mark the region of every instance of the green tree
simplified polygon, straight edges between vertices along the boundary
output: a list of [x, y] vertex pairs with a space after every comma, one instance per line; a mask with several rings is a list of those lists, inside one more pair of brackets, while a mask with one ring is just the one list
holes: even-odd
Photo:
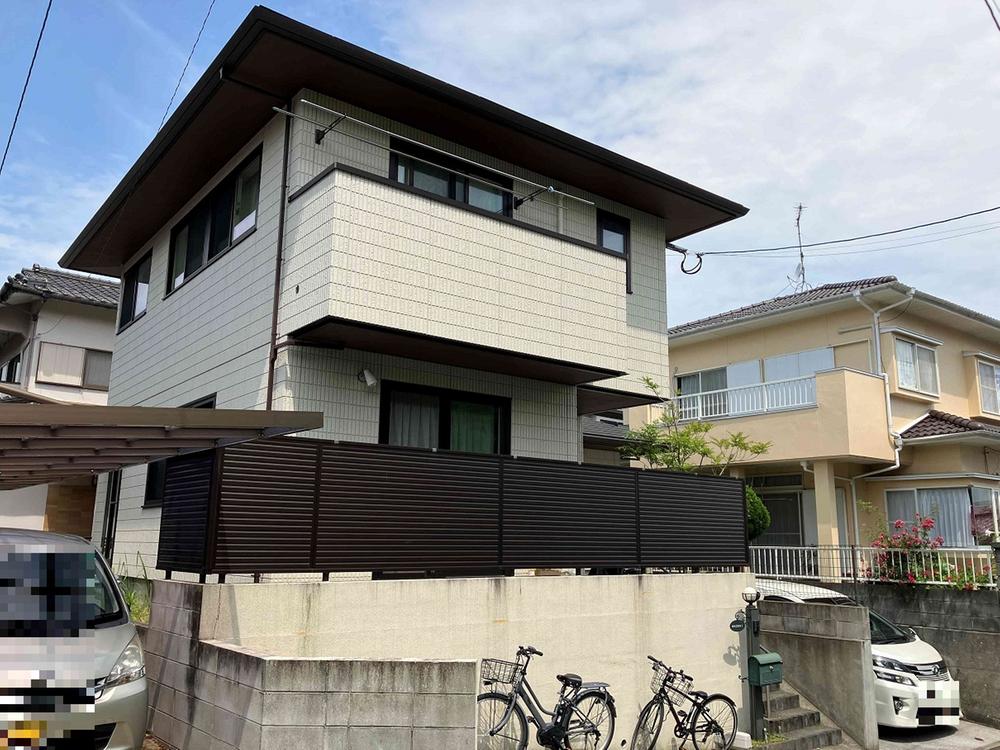
[[[753, 440], [743, 432], [730, 432], [721, 436], [712, 434], [714, 425], [700, 420], [682, 421], [674, 404], [663, 396], [661, 387], [647, 376], [644, 380], [646, 386], [660, 401], [662, 408], [661, 416], [636, 430], [628, 430], [625, 444], [619, 450], [624, 458], [641, 462], [648, 468], [692, 473], [725, 474], [733, 463], [765, 454], [771, 446], [770, 442]], [[770, 515], [757, 494], [747, 486], [748, 531], [751, 539], [763, 533], [770, 525]]]

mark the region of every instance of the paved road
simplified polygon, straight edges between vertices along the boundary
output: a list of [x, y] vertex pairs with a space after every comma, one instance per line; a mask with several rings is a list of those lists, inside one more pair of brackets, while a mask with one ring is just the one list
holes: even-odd
[[880, 750], [984, 750], [1000, 747], [1000, 730], [962, 720], [958, 728], [948, 727], [909, 730], [880, 728]]

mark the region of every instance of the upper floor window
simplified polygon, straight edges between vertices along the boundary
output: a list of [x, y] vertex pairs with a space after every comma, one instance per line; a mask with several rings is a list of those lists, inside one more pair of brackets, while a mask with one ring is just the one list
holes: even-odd
[[70, 345], [42, 342], [39, 351], [36, 379], [39, 383], [73, 386], [98, 390], [108, 390], [109, 386], [112, 356], [111, 352], [84, 348]]
[[938, 395], [938, 380], [936, 356], [934, 349], [904, 339], [896, 338], [895, 343], [897, 370], [897, 379], [899, 387], [934, 395]]
[[119, 327], [123, 327], [143, 314], [147, 307], [151, 265], [151, 253], [148, 254], [136, 263], [124, 274], [122, 286], [122, 295]]
[[382, 383], [379, 443], [397, 446], [441, 449], [490, 454], [508, 454], [510, 450], [510, 401], [504, 398], [396, 383]]
[[770, 382], [811, 376], [821, 371], [835, 368], [834, 353], [832, 347], [826, 347], [770, 357], [764, 359], [764, 380]]
[[223, 253], [256, 228], [260, 184], [261, 154], [259, 149], [197, 205], [172, 231], [167, 291], [170, 292], [215, 258]]
[[15, 384], [20, 382], [21, 353], [20, 352], [13, 357], [0, 367], [0, 382], [11, 384]]
[[982, 409], [993, 414], [1000, 414], [1000, 366], [980, 361], [978, 365], [978, 370]]
[[628, 255], [630, 227], [628, 219], [598, 210], [597, 215], [597, 240], [599, 247], [624, 255]]
[[498, 215], [511, 216], [513, 207], [512, 180], [503, 176], [471, 165], [393, 137], [391, 141], [390, 166], [389, 178], [398, 182], [448, 199], [455, 200]]

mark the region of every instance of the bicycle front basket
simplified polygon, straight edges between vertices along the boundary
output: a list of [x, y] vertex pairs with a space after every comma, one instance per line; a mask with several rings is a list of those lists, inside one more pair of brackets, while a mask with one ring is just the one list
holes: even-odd
[[485, 683], [500, 683], [513, 684], [522, 676], [524, 669], [523, 663], [505, 661], [496, 659], [483, 659], [481, 665], [481, 680]]
[[650, 689], [654, 694], [659, 692], [664, 685], [669, 679], [671, 674], [670, 670], [664, 665], [658, 664], [654, 664], [653, 671], [654, 673], [650, 683]]

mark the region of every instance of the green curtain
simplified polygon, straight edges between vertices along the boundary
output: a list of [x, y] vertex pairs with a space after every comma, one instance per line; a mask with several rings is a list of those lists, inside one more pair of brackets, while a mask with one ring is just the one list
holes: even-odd
[[494, 405], [457, 400], [451, 402], [451, 450], [481, 453], [496, 453], [498, 449], [497, 442], [497, 409]]

